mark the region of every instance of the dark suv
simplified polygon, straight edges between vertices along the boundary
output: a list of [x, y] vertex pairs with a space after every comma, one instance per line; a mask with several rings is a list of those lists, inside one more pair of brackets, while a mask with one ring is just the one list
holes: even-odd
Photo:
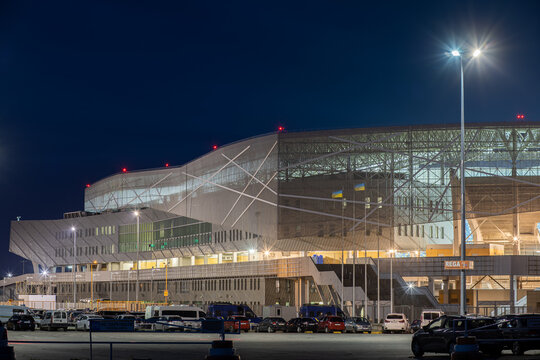
[[443, 315], [414, 333], [411, 345], [412, 352], [417, 358], [422, 357], [425, 352], [444, 353], [452, 353], [456, 342], [456, 338], [464, 335], [466, 328], [469, 335], [477, 338], [479, 345], [481, 351], [494, 357], [499, 356], [503, 348], [502, 343], [502, 334], [497, 325], [494, 319], [486, 317], [465, 317], [459, 316]]
[[513, 316], [500, 323], [502, 334], [506, 344], [512, 351], [513, 355], [521, 355], [526, 351], [540, 349], [540, 314], [522, 314]]

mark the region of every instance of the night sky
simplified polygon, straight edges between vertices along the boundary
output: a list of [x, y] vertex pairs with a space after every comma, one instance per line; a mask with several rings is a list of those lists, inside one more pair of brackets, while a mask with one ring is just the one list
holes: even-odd
[[457, 61], [445, 54], [457, 45], [465, 48], [481, 45], [485, 53], [465, 70], [466, 122], [514, 121], [519, 112], [529, 121], [540, 121], [540, 2], [536, 1], [218, 1], [48, 1], [0, 0], [0, 267], [0, 278], [7, 272], [21, 273], [21, 258], [8, 253], [9, 222], [19, 216], [23, 219], [58, 219], [67, 211], [82, 210], [84, 185], [117, 172], [124, 166], [130, 170], [182, 164], [211, 150], [212, 144], [222, 144], [273, 131], [281, 124], [289, 131], [319, 129], [459, 122], [459, 82]]

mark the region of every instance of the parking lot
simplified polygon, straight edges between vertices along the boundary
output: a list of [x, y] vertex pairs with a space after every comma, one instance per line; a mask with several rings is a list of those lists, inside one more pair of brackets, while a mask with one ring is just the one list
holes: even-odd
[[[238, 335], [230, 335], [226, 338], [234, 341], [234, 346], [242, 359], [278, 359], [282, 360], [305, 359], [330, 359], [334, 360], [345, 359], [413, 359], [410, 349], [411, 334], [336, 334], [258, 333], [249, 332]], [[40, 330], [32, 332], [28, 331], [9, 331], [10, 342], [15, 348], [15, 353], [18, 360], [26, 359], [41, 360], [90, 359], [89, 344], [24, 344], [16, 342], [25, 340], [46, 341], [89, 341], [89, 332], [66, 331], [46, 332]], [[208, 352], [210, 345], [145, 345], [128, 344], [113, 346], [113, 359], [203, 359]], [[93, 333], [93, 341], [134, 341], [166, 342], [185, 341], [211, 341], [219, 338], [213, 334], [144, 332], [133, 333]], [[109, 345], [93, 345], [93, 359], [109, 359]], [[507, 350], [500, 359], [540, 359], [540, 351], [531, 351], [520, 357], [511, 355]], [[428, 356], [423, 358], [430, 360], [450, 358], [448, 356], [440, 355]]]

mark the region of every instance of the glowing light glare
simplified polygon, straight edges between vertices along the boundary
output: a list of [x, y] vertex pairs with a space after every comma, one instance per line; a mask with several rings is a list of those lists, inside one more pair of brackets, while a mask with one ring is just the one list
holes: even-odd
[[517, 241], [518, 239], [515, 235], [513, 238], [514, 241]]
[[459, 51], [458, 50], [454, 50], [452, 51], [451, 52], [452, 56], [457, 57], [461, 55]]
[[264, 255], [268, 257], [270, 255], [270, 251], [266, 250], [265, 252], [264, 250]]
[[523, 114], [519, 114], [515, 117], [518, 119], [524, 119], [525, 115]]
[[473, 57], [478, 57], [482, 53], [480, 49], [476, 49], [473, 53]]
[[76, 229], [73, 225], [71, 228], [71, 231], [75, 231]]
[[219, 147], [217, 145], [213, 145], [212, 148], [214, 150], [215, 150]]
[[249, 249], [249, 253], [252, 254], [256, 253], [255, 252], [255, 249]]
[[7, 276], [9, 278], [11, 278], [13, 276], [12, 273], [7, 273], [6, 277]]
[[41, 273], [43, 276], [47, 276], [48, 274], [48, 270], [44, 269], [44, 271], [43, 269]]
[[169, 167], [169, 163], [165, 163], [165, 167]]
[[409, 289], [412, 289], [416, 286], [412, 283], [409, 283], [408, 286]]
[[138, 213], [140, 212], [136, 210], [132, 213], [137, 217], [138, 217], [140, 213]]
[[127, 168], [122, 168], [122, 172], [125, 173], [127, 172]]
[[282, 126], [278, 126], [278, 131], [280, 132], [284, 131], [284, 127]]
[[92, 186], [90, 184], [86, 184], [86, 187], [89, 188]]

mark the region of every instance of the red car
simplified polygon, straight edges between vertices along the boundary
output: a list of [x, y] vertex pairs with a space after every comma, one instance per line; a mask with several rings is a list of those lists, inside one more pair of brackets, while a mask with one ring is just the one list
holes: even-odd
[[243, 316], [238, 315], [234, 315], [225, 320], [224, 323], [224, 327], [226, 331], [231, 331], [229, 332], [237, 331], [240, 329], [242, 331], [248, 332], [250, 329], [250, 324], [249, 319]]
[[318, 331], [324, 331], [327, 333], [337, 331], [345, 331], [345, 323], [342, 317], [334, 316], [326, 316], [319, 322], [318, 327]]

